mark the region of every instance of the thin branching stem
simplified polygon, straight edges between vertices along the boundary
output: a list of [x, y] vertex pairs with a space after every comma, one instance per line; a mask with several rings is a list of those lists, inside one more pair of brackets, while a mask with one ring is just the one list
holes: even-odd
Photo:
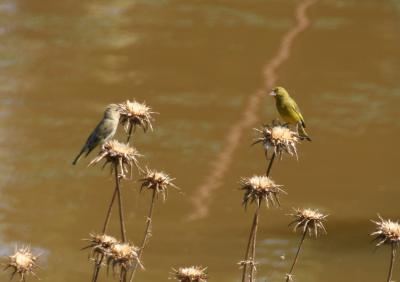
[[114, 190], [110, 203], [108, 209], [106, 217], [102, 231], [103, 236], [106, 233], [107, 229], [110, 219], [112, 211], [113, 204], [115, 200], [115, 198], [117, 194], [117, 186]]
[[133, 125], [134, 124], [130, 123], [128, 132], [127, 143], [131, 142], [130, 141], [130, 140], [132, 133], [133, 129]]
[[302, 245], [305, 239], [307, 232], [307, 228], [305, 228], [302, 235], [294, 260], [292, 264], [289, 272], [286, 276], [286, 282], [289, 282], [291, 279], [292, 274], [295, 266], [298, 260], [299, 255], [301, 250]]
[[127, 280], [127, 272], [125, 268], [122, 268], [120, 274], [120, 282], [126, 282]]
[[[123, 212], [122, 195], [120, 187], [120, 181], [121, 177], [119, 174], [118, 166], [119, 165], [115, 164], [115, 176], [117, 195], [118, 199], [119, 215], [121, 231], [122, 242], [126, 243], [126, 230], [125, 225]], [[121, 270], [120, 277], [120, 282], [126, 282], [126, 275], [127, 275], [126, 271], [123, 267]]]
[[397, 249], [395, 244], [393, 242], [391, 245], [391, 258], [389, 270], [388, 275], [387, 282], [392, 282], [392, 276], [394, 261], [395, 263], [396, 249]]
[[[106, 232], [108, 227], [112, 212], [112, 208], [118, 191], [117, 187], [118, 183], [118, 181], [116, 181], [116, 186], [113, 193], [107, 212], [105, 221], [103, 227], [102, 232], [103, 236]], [[94, 270], [92, 278], [92, 282], [96, 282], [98, 278], [98, 276], [100, 269], [102, 261], [103, 261], [104, 256], [103, 254], [99, 257], [101, 258], [97, 258], [94, 266]]]
[[276, 155], [274, 151], [272, 155], [272, 156], [269, 162], [266, 174], [267, 177], [269, 177], [272, 167], [272, 165], [274, 161]]
[[255, 259], [256, 243], [257, 231], [258, 227], [258, 223], [260, 206], [259, 204], [256, 210], [254, 218], [253, 231], [253, 236], [251, 254], [250, 275], [250, 280], [251, 282], [255, 281], [255, 268], [256, 270], [255, 263]]
[[138, 262], [140, 261], [142, 253], [151, 235], [152, 231], [151, 232], [152, 226], [152, 221], [154, 206], [157, 192], [156, 189], [153, 189], [153, 192], [149, 211], [147, 219], [147, 223], [143, 239], [142, 240], [140, 248], [138, 252], [138, 259], [135, 264], [132, 271], [130, 278], [130, 282], [132, 282], [134, 278], [137, 268], [139, 264]]
[[122, 242], [126, 242], [126, 232], [124, 219], [123, 210], [122, 197], [120, 187], [120, 176], [118, 172], [118, 166], [119, 165], [115, 164], [115, 176], [117, 195], [118, 199], [119, 215], [121, 231], [121, 234]]
[[[242, 278], [242, 282], [246, 282], [247, 268], [248, 261], [249, 257], [251, 242], [252, 244], [253, 232], [254, 228], [251, 228], [249, 237], [246, 250], [245, 255], [243, 262], [243, 269]], [[253, 219], [253, 226], [254, 224], [254, 217]]]
[[[247, 270], [247, 266], [249, 263], [250, 251], [251, 252], [252, 251], [251, 248], [253, 245], [253, 243], [255, 235], [256, 227], [258, 224], [258, 213], [260, 206], [258, 205], [254, 215], [253, 220], [252, 226], [251, 228], [249, 237], [245, 254], [245, 257], [243, 263], [242, 282], [246, 282]], [[255, 262], [253, 261], [250, 262], [252, 264]]]
[[99, 257], [101, 258], [97, 258], [96, 262], [95, 262], [93, 274], [92, 278], [92, 282], [96, 282], [98, 278], [98, 276], [100, 269], [104, 256], [103, 254]]

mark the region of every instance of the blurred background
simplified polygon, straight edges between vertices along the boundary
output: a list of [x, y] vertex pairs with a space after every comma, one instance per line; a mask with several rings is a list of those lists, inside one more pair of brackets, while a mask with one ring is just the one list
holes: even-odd
[[[39, 276], [43, 281], [89, 281], [93, 269], [87, 251], [79, 251], [90, 232], [100, 231], [113, 187], [113, 176], [98, 167], [85, 167], [97, 152], [74, 167], [71, 162], [102, 115], [105, 104], [129, 100], [145, 101], [157, 113], [153, 132], [144, 133], [139, 130], [135, 133], [134, 144], [145, 157], [139, 162], [172, 175], [183, 193], [171, 190], [165, 203], [157, 202], [153, 222], [153, 235], [142, 259], [147, 270], [138, 272], [137, 281], [168, 281], [172, 267], [195, 265], [207, 266], [211, 281], [239, 281], [241, 273], [237, 264], [243, 258], [253, 211], [252, 207], [245, 211], [241, 205], [242, 192], [238, 190], [240, 177], [263, 173], [266, 166], [261, 146], [250, 146], [255, 134], [251, 127], [245, 129], [238, 148], [231, 154], [232, 162], [218, 187], [201, 203], [208, 212], [205, 217], [187, 221], [188, 215], [197, 212], [192, 200], [209, 174], [216, 157], [225, 146], [227, 133], [240, 119], [249, 97], [264, 85], [263, 67], [276, 55], [282, 38], [295, 24], [294, 10], [301, 1], [245, 0], [143, 0], [61, 1], [1, 0], [0, 7], [0, 256], [7, 256], [18, 246], [29, 243], [35, 253], [41, 253]], [[381, 281], [386, 277], [390, 250], [384, 247], [376, 251], [369, 235], [375, 228], [369, 219], [377, 219], [377, 212], [386, 218], [399, 219], [400, 188], [398, 179], [400, 76], [400, 0], [320, 0], [307, 11], [311, 25], [294, 39], [290, 56], [278, 70], [278, 84], [285, 86], [297, 101], [305, 117], [312, 142], [299, 145], [299, 161], [286, 157], [274, 165], [272, 176], [289, 194], [281, 198], [282, 207], [261, 210], [257, 252], [259, 281], [282, 281], [294, 256], [299, 238], [288, 226], [291, 207], [313, 207], [330, 214], [327, 225], [328, 236], [306, 241], [295, 273], [297, 281]], [[150, 194], [138, 194], [138, 183], [124, 181], [123, 186], [127, 216], [128, 239], [138, 244], [142, 237]], [[277, 117], [273, 97], [265, 96], [259, 104], [256, 127]], [[397, 263], [393, 277], [400, 280], [400, 268]], [[113, 224], [111, 233], [118, 237], [118, 224]], [[0, 280], [8, 279], [10, 273], [1, 272]], [[100, 281], [113, 281], [102, 272]], [[120, 130], [118, 138], [125, 138]]]

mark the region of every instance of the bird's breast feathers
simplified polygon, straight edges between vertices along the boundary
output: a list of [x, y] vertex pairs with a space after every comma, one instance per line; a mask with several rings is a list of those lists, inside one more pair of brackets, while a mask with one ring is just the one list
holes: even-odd
[[298, 122], [299, 120], [299, 118], [295, 111], [291, 106], [291, 105], [282, 101], [277, 100], [277, 109], [279, 113], [284, 120], [285, 122], [294, 124]]

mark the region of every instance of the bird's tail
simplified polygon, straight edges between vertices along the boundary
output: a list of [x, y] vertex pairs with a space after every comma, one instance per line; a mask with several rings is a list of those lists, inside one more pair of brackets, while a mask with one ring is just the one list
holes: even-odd
[[86, 146], [84, 146], [79, 153], [75, 158], [73, 162], [71, 163], [74, 165], [76, 165], [82, 155], [85, 151], [86, 150]]
[[300, 123], [298, 126], [298, 133], [301, 139], [305, 139], [309, 141], [313, 141], [311, 139], [306, 132], [304, 128]]

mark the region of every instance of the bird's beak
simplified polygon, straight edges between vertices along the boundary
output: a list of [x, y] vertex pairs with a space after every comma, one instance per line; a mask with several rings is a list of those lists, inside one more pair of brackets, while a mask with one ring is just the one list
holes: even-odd
[[272, 91], [268, 94], [271, 96], [276, 96], [276, 95], [275, 91]]

